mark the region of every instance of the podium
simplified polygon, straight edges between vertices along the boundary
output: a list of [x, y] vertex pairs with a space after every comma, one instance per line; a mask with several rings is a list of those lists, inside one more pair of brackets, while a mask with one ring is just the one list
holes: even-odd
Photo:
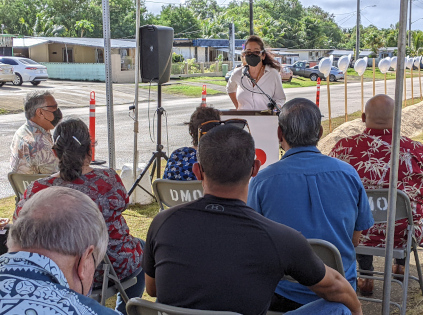
[[279, 160], [279, 141], [277, 136], [278, 120], [278, 115], [262, 111], [246, 110], [237, 110], [221, 110], [221, 120], [225, 120], [235, 118], [243, 119], [247, 120], [252, 136], [255, 142], [256, 159], [261, 161], [261, 169], [263, 169]]

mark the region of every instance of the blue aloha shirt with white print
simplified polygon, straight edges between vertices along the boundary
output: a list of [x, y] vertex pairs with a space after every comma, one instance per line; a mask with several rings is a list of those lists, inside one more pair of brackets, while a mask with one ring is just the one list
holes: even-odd
[[78, 293], [70, 289], [67, 281], [63, 273], [54, 261], [45, 256], [39, 254], [22, 251], [19, 252], [9, 253], [0, 256], [0, 314], [14, 315], [19, 314], [31, 315], [70, 314], [79, 315], [92, 314], [117, 315], [122, 313], [113, 310], [101, 305], [94, 300]]
[[184, 181], [193, 180], [198, 180], [192, 171], [193, 164], [197, 162], [196, 149], [189, 147], [183, 147], [174, 151], [169, 158], [164, 172], [163, 179], [178, 180]]

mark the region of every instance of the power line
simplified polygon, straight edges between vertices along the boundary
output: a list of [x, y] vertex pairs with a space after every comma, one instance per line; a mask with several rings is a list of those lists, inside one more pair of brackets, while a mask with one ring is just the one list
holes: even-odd
[[368, 19], [364, 14], [361, 14], [362, 18], [363, 17], [373, 25], [374, 25], [373, 22]]

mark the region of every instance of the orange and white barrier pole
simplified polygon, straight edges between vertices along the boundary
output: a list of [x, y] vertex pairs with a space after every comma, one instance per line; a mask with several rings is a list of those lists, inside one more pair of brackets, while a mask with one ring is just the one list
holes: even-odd
[[316, 99], [316, 103], [317, 107], [319, 107], [320, 97], [320, 90], [321, 80], [319, 76], [317, 79], [317, 86]]
[[90, 100], [89, 119], [89, 129], [91, 141], [91, 151], [92, 161], [96, 160], [95, 159], [95, 103], [96, 105], [95, 97], [95, 93], [93, 90], [90, 94]]
[[206, 85], [203, 85], [202, 90], [202, 100], [201, 105], [202, 107], [206, 107], [207, 106], [206, 101], [206, 96], [207, 94], [206, 89]]

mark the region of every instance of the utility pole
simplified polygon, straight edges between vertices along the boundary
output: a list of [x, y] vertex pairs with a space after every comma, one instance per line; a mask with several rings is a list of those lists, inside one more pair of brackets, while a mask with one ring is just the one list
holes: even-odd
[[356, 47], [355, 56], [355, 60], [356, 62], [359, 58], [360, 42], [360, 4], [360, 0], [357, 0], [357, 15], [356, 32]]
[[412, 33], [411, 29], [412, 21], [411, 23], [412, 7], [412, 1], [414, 0], [410, 0], [409, 18], [409, 26], [408, 41], [408, 45], [410, 49], [411, 47]]
[[250, 17], [250, 35], [254, 35], [253, 24], [253, 0], [251, 0], [249, 1]]

